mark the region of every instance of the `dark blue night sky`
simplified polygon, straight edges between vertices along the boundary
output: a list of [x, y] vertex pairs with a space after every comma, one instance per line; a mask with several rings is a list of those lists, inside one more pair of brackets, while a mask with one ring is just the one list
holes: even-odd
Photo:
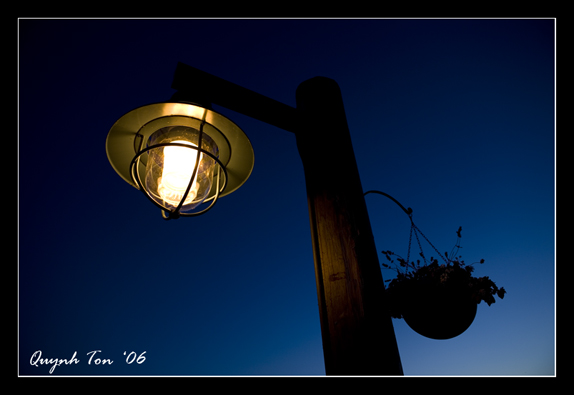
[[[20, 19], [18, 52], [18, 329], [19, 375], [49, 375], [50, 366], [30, 364], [36, 350], [45, 358], [71, 359], [75, 352], [80, 363], [58, 366], [51, 375], [325, 375], [304, 174], [293, 134], [221, 107], [213, 108], [238, 124], [248, 136], [255, 152], [255, 167], [249, 180], [237, 191], [222, 198], [208, 214], [164, 222], [158, 209], [114, 172], [105, 153], [107, 132], [119, 117], [137, 107], [171, 98], [171, 83], [177, 63], [182, 62], [294, 107], [298, 84], [317, 75], [333, 78], [340, 86], [364, 190], [382, 190], [414, 210], [414, 221], [439, 250], [450, 251], [456, 240], [456, 230], [462, 225], [462, 256], [469, 262], [485, 259], [474, 274], [489, 277], [509, 293], [490, 307], [481, 302], [473, 326], [452, 340], [432, 340], [416, 334], [401, 319], [393, 322], [405, 375], [555, 375], [555, 20], [549, 19], [49, 19]], [[407, 251], [410, 221], [393, 202], [377, 194], [365, 197], [378, 250]], [[385, 280], [394, 274], [383, 270]]]

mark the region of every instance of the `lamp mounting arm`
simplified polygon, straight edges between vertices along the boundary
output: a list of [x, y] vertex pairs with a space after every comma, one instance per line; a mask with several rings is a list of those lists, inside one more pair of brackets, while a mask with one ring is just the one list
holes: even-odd
[[181, 97], [188, 93], [192, 97], [200, 97], [201, 99], [275, 126], [287, 131], [295, 133], [297, 125], [298, 113], [295, 108], [205, 72], [180, 62], [177, 65], [171, 87], [179, 91]]

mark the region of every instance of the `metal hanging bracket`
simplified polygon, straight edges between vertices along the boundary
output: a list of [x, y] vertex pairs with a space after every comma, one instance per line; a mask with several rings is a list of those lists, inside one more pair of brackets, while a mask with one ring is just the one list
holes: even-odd
[[398, 205], [399, 205], [402, 210], [410, 217], [412, 216], [412, 214], [413, 210], [409, 207], [410, 208], [406, 208], [399, 202], [394, 198], [391, 196], [383, 192], [375, 190], [372, 190], [365, 192], [364, 195], [365, 196], [370, 193], [376, 193], [385, 196], [389, 198], [393, 201]]

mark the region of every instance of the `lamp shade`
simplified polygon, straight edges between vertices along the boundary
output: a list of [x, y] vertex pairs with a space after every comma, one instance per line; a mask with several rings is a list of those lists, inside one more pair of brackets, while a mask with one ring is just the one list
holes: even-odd
[[106, 142], [106, 150], [109, 161], [114, 169], [126, 182], [145, 193], [152, 201], [172, 217], [198, 215], [208, 210], [192, 211], [205, 202], [211, 202], [209, 209], [218, 198], [229, 194], [241, 186], [251, 174], [254, 163], [253, 148], [245, 133], [233, 122], [219, 113], [191, 103], [175, 102], [164, 102], [139, 107], [122, 116], [110, 129]]

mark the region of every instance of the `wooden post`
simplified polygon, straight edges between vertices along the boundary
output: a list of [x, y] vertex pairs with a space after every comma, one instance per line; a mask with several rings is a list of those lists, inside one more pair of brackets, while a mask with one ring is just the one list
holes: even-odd
[[308, 198], [322, 334], [326, 373], [330, 375], [403, 375], [398, 348], [390, 316], [383, 307], [384, 285], [378, 258], [350, 136], [340, 90], [336, 82], [327, 78], [317, 77], [302, 83], [297, 90], [297, 108], [299, 124], [296, 133], [298, 148], [303, 162]]

